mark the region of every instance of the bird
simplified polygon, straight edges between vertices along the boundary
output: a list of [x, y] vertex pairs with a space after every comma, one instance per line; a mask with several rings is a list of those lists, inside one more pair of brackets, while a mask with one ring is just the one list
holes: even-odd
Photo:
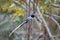
[[17, 27], [9, 34], [9, 38], [19, 27], [21, 27], [25, 24], [32, 20], [34, 20], [32, 19], [36, 16], [33, 14], [28, 17]]
[[27, 24], [29, 20], [30, 21], [36, 16], [32, 14], [33, 15], [29, 15], [31, 16], [27, 17], [25, 21], [26, 21]]

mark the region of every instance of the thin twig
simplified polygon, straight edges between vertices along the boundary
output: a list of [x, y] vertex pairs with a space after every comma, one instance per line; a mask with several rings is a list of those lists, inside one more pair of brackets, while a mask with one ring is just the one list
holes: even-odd
[[59, 16], [55, 14], [52, 14], [50, 15], [56, 19], [60, 19], [60, 16]]
[[51, 6], [53, 6], [57, 8], [60, 8], [60, 5], [52, 3], [51, 2]]
[[57, 24], [57, 25], [60, 31], [60, 26], [58, 22], [52, 17], [48, 15], [43, 15], [50, 18]]
[[39, 8], [37, 6], [37, 9], [39, 13], [40, 17], [41, 17], [45, 27], [51, 39], [53, 37], [51, 33], [45, 20], [43, 17], [43, 16], [40, 12]]

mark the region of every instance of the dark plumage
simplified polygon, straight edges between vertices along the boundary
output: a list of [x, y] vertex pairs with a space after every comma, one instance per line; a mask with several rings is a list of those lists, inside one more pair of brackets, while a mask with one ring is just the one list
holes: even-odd
[[31, 17], [34, 18], [35, 17], [32, 13]]

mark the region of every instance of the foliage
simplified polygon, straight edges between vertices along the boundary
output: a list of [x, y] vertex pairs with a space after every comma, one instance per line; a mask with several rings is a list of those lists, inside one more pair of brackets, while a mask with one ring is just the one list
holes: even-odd
[[60, 0], [56, 0], [55, 2], [56, 4], [60, 4]]
[[[51, 10], [51, 12], [56, 13], [54, 14], [58, 14], [59, 10], [56, 8], [52, 6], [51, 7], [51, 2], [50, 1], [52, 0], [39, 0], [38, 4], [39, 4], [40, 9], [44, 10], [42, 12], [46, 13], [50, 12], [48, 11]], [[54, 1], [58, 4], [60, 3], [60, 0], [58, 0]], [[58, 1], [59, 1], [58, 3], [57, 1]], [[49, 9], [49, 8], [50, 8], [50, 9]]]
[[25, 2], [25, 0], [17, 0], [22, 4], [26, 3]]
[[[11, 6], [13, 2], [13, 0], [8, 0], [9, 3], [5, 3], [4, 5], [1, 5], [0, 10], [1, 12], [0, 13], [5, 12], [9, 14], [14, 13], [13, 17], [18, 16], [24, 16], [25, 12], [24, 9], [20, 8], [15, 6], [11, 8], [9, 8], [10, 4]], [[24, 2], [22, 0], [20, 1]]]
[[16, 14], [15, 12], [14, 17], [17, 16], [24, 16], [25, 12], [22, 8], [16, 8]]
[[[21, 29], [21, 30], [20, 30], [20, 27], [19, 30], [16, 31], [19, 31], [19, 32], [18, 32], [12, 35], [11, 38], [8, 38], [8, 36], [11, 31], [21, 23], [23, 22], [24, 19], [23, 18], [26, 12], [25, 10], [15, 5], [13, 7], [10, 7], [13, 4], [13, 0], [0, 0], [0, 34], [1, 36], [0, 37], [2, 37], [2, 38], [6, 37], [7, 39], [9, 39], [9, 40], [20, 40], [21, 39], [22, 40], [22, 38], [26, 39], [25, 34], [22, 34], [20, 35], [19, 33], [20, 33], [20, 31], [25, 31]], [[43, 15], [45, 15], [45, 14], [58, 14], [60, 10], [60, 9], [58, 10], [59, 9], [53, 6], [51, 6], [51, 0], [38, 0], [38, 5], [37, 6], [39, 6], [39, 7], [42, 13], [43, 13]], [[53, 35], [56, 35], [58, 33], [58, 29], [57, 26], [54, 21], [54, 22], [51, 19], [49, 20], [49, 18], [46, 18], [45, 16], [42, 16], [43, 18], [45, 17], [45, 19], [48, 25], [49, 25], [49, 28], [51, 30], [51, 32]], [[39, 28], [44, 26], [44, 23], [39, 23], [39, 20], [38, 21], [36, 21], [37, 23], [35, 24], [35, 19], [34, 22], [32, 21], [32, 22], [34, 25], [31, 25], [34, 26], [34, 27], [32, 27], [32, 34], [34, 34], [33, 36], [35, 37], [35, 34], [34, 33], [35, 33], [35, 31], [37, 31], [38, 30], [38, 33], [37, 34], [40, 35], [39, 31], [40, 32], [40, 29]], [[18, 0], [20, 2], [20, 4], [25, 6], [25, 0]], [[60, 0], [54, 0], [54, 2], [55, 4], [60, 4]], [[42, 20], [41, 16], [37, 16], [41, 18], [40, 21]], [[29, 10], [29, 7], [28, 6], [30, 5], [28, 4], [28, 6], [27, 6], [28, 8], [27, 9]], [[53, 18], [55, 19], [54, 17], [56, 17], [53, 15]], [[43, 26], [41, 26], [40, 24], [43, 24]], [[38, 14], [38, 15], [41, 15], [41, 14]], [[45, 31], [44, 27], [43, 29]], [[50, 17], [52, 17], [51, 15]], [[51, 23], [53, 24], [51, 25]], [[39, 25], [39, 27], [37, 27]], [[2, 40], [4, 40], [3, 38]], [[32, 7], [32, 8], [34, 8]], [[44, 13], [46, 13], [44, 14]], [[29, 25], [27, 24], [29, 26]], [[37, 25], [37, 24], [39, 24]], [[36, 27], [34, 28], [34, 27]], [[25, 29], [26, 30], [26, 28]], [[29, 31], [29, 29], [28, 30]], [[37, 29], [35, 30], [35, 29]], [[24, 36], [22, 37], [22, 36]], [[38, 38], [36, 37], [36, 38]], [[1, 40], [1, 38], [0, 39]], [[28, 15], [28, 14], [27, 14]], [[30, 15], [30, 14], [29, 14]], [[57, 15], [58, 16], [58, 15]], [[57, 19], [58, 20], [58, 19]], [[22, 36], [21, 35], [22, 35]]]

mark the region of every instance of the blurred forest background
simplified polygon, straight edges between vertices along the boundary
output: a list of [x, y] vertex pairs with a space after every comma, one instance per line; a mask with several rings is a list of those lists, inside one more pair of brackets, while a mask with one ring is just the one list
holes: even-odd
[[[0, 40], [60, 40], [60, 0], [0, 0]], [[35, 14], [36, 18], [35, 18], [30, 22], [28, 22], [28, 23], [24, 25], [13, 33], [9, 38], [9, 35], [12, 31], [13, 30], [24, 21], [27, 17], [31, 15], [31, 14]]]

